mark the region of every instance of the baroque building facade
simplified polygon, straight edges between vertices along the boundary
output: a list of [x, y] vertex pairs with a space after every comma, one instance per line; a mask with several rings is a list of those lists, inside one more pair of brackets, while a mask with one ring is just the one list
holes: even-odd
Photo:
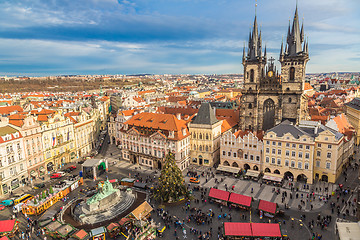
[[280, 54], [281, 76], [278, 72], [275, 66], [273, 58], [270, 58], [268, 63], [266, 52], [266, 46], [263, 54], [261, 31], [258, 30], [257, 17], [255, 16], [252, 32], [250, 32], [247, 53], [244, 46], [242, 62], [244, 66], [244, 87], [242, 93], [240, 112], [240, 120], [239, 125], [242, 130], [267, 130], [284, 120], [288, 120], [295, 123], [306, 118], [307, 112], [306, 97], [303, 93], [305, 82], [305, 70], [308, 59], [309, 61], [308, 48], [308, 44], [304, 37], [303, 25], [300, 29], [297, 7], [296, 8], [292, 26], [289, 25], [285, 50], [282, 42]]

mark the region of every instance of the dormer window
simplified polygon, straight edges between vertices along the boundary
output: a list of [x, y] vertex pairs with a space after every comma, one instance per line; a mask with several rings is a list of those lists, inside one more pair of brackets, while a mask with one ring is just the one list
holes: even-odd
[[174, 131], [170, 131], [169, 134], [169, 138], [174, 138], [174, 137], [175, 132]]
[[185, 136], [186, 136], [186, 128], [183, 128], [182, 131], [182, 135]]

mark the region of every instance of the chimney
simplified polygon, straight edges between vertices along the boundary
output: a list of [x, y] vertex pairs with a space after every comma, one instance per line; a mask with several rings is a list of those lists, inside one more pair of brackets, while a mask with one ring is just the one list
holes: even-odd
[[181, 120], [181, 115], [182, 114], [178, 113], [177, 112], [176, 117], [178, 120]]

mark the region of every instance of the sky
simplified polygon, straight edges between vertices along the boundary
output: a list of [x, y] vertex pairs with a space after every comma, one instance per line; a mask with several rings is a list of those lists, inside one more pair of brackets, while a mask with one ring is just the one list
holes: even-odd
[[[242, 51], [255, 16], [255, 0], [0, 0], [0, 75], [14, 76], [37, 76], [79, 74], [213, 74], [242, 73]], [[360, 71], [360, 0], [298, 0], [299, 17], [304, 23], [304, 30], [309, 42], [310, 60], [307, 65], [307, 73], [313, 73], [343, 71]], [[263, 46], [267, 46], [268, 57], [273, 57], [278, 60], [282, 38], [286, 39], [289, 20], [293, 18], [297, 0], [257, 0], [257, 18], [262, 31]]]

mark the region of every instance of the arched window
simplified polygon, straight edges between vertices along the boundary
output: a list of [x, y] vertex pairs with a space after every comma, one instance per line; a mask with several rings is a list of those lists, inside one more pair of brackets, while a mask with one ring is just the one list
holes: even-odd
[[290, 91], [290, 88], [288, 87], [287, 86], [286, 91]]
[[290, 98], [288, 100], [290, 104], [292, 101], [292, 99]]
[[250, 126], [249, 124], [249, 130], [253, 129], [252, 128], [251, 124]]
[[295, 69], [296, 68], [292, 67], [290, 69], [290, 79], [292, 82], [295, 78]]
[[252, 109], [252, 105], [253, 104], [249, 103], [248, 108], [251, 109]]
[[250, 71], [250, 82], [254, 82], [254, 71], [252, 68]]
[[210, 139], [209, 138], [208, 134], [206, 132], [206, 140]]
[[200, 132], [199, 136], [199, 139], [202, 139], [202, 134]]
[[202, 145], [199, 146], [199, 151], [202, 151]]
[[206, 152], [208, 152], [208, 146], [206, 146]]

